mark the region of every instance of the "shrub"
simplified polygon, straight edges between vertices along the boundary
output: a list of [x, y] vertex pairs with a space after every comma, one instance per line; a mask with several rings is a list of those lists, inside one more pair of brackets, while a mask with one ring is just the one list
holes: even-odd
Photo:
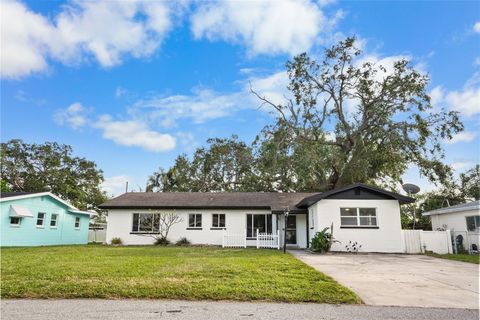
[[191, 244], [191, 242], [185, 237], [183, 237], [179, 239], [176, 243], [177, 246], [187, 246]]
[[154, 244], [157, 245], [162, 246], [166, 246], [171, 244], [170, 240], [169, 240], [165, 237], [157, 237], [155, 240]]
[[333, 239], [331, 234], [329, 231], [330, 227], [326, 227], [321, 231], [316, 233], [314, 237], [312, 239], [310, 246], [310, 250], [314, 252], [327, 252], [330, 250]]
[[111, 244], [114, 245], [122, 245], [123, 242], [122, 242], [121, 238], [117, 237], [113, 238], [112, 237]]

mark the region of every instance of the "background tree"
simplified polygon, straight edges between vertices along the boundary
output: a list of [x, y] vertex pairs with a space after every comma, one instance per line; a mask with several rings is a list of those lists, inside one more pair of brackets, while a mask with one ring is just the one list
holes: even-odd
[[216, 191], [252, 191], [256, 190], [253, 169], [254, 171], [254, 158], [252, 154], [252, 149], [234, 135], [230, 138], [216, 138], [207, 140], [207, 146], [199, 148], [195, 151], [191, 162], [186, 155], [181, 155], [175, 160], [175, 164], [167, 171], [161, 168], [150, 176], [147, 185], [147, 191], [197, 191], [201, 192]]
[[[311, 190], [336, 188], [355, 182], [377, 182], [382, 179], [398, 182], [409, 165], [414, 163], [430, 181], [445, 182], [451, 177], [451, 169], [441, 162], [444, 156], [441, 141], [464, 129], [457, 112], [436, 111], [432, 107], [427, 93], [428, 77], [413, 68], [407, 60], [397, 60], [390, 69], [370, 62], [360, 62], [361, 51], [355, 47], [355, 38], [349, 38], [326, 50], [322, 61], [317, 61], [304, 53], [295, 57], [286, 65], [290, 83], [288, 87], [292, 97], [283, 104], [277, 104], [252, 90], [262, 103], [272, 109], [277, 117], [276, 123], [264, 128], [257, 142], [260, 163], [275, 164], [271, 170], [266, 170], [266, 180], [276, 184], [266, 188], [285, 190], [299, 187]], [[306, 156], [314, 155], [317, 162], [300, 161], [302, 152], [314, 150]]]
[[97, 207], [107, 199], [100, 186], [103, 181], [103, 172], [99, 170], [94, 162], [78, 157], [72, 157], [72, 147], [52, 142], [47, 142], [43, 144], [29, 144], [17, 139], [0, 144], [2, 191], [4, 182], [9, 190], [15, 192], [40, 192], [49, 191], [70, 202], [75, 206], [83, 210], [96, 209], [100, 212]]
[[476, 166], [460, 174], [457, 180], [453, 179], [443, 184], [439, 189], [432, 191], [423, 193], [416, 196], [417, 202], [406, 206], [402, 206], [401, 210], [402, 216], [402, 227], [405, 229], [411, 229], [413, 222], [413, 217], [412, 215], [414, 206], [417, 213], [417, 225], [419, 229], [431, 230], [431, 224], [430, 217], [421, 215], [421, 213], [464, 203], [470, 201], [479, 199], [480, 172], [478, 164]]

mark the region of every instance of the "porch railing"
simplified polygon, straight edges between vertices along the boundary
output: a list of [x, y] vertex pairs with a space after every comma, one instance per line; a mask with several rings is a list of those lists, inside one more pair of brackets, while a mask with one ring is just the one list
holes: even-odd
[[231, 234], [227, 233], [225, 229], [223, 229], [222, 240], [222, 247], [225, 248], [245, 248], [247, 247], [246, 236], [246, 231], [242, 234]]
[[260, 248], [269, 248], [280, 249], [280, 245], [278, 229], [275, 233], [260, 233], [258, 228], [256, 231], [257, 245], [257, 249]]

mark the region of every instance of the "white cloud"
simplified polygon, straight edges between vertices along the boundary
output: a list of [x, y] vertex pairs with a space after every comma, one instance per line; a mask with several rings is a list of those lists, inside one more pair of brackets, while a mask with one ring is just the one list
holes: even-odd
[[58, 124], [63, 125], [65, 124], [76, 130], [84, 126], [89, 122], [87, 116], [90, 110], [82, 106], [82, 104], [78, 102], [71, 104], [68, 108], [57, 111], [54, 115], [54, 119]]
[[218, 1], [201, 3], [191, 17], [192, 31], [196, 39], [205, 38], [211, 41], [220, 40], [245, 44], [250, 55], [265, 54], [269, 55], [283, 53], [294, 54], [309, 50], [315, 42], [319, 40], [320, 33], [329, 29], [342, 16], [338, 14], [330, 20], [325, 17], [319, 4], [313, 1], [303, 0], [284, 0], [280, 1], [267, 0], [263, 1]]
[[474, 162], [468, 161], [458, 161], [460, 162], [455, 162], [450, 165], [455, 171], [463, 171], [463, 170], [474, 166], [475, 164]]
[[50, 20], [40, 14], [34, 13], [23, 4], [12, 0], [8, 0], [2, 3], [1, 24], [2, 29], [1, 70], [1, 76], [7, 78], [18, 78], [32, 73], [46, 70], [48, 66], [47, 60], [58, 60], [66, 64], [79, 63], [90, 58], [96, 60], [102, 67], [110, 67], [120, 64], [125, 56], [131, 56], [135, 58], [147, 57], [152, 55], [160, 45], [164, 37], [171, 28], [170, 9], [166, 2], [130, 1], [73, 1], [63, 7], [59, 14]]
[[54, 32], [54, 28], [46, 18], [29, 10], [20, 2], [8, 1], [2, 1], [0, 13], [1, 20], [0, 24], [1, 28], [0, 74], [2, 77], [15, 78], [32, 73], [46, 70], [48, 66], [45, 57], [45, 55], [48, 50], [48, 44]]
[[473, 31], [476, 33], [480, 33], [480, 21], [479, 21], [475, 23], [473, 27]]
[[[250, 84], [259, 95], [264, 96], [276, 103], [280, 103], [285, 100], [284, 96], [288, 93], [285, 86], [289, 83], [285, 72], [278, 72], [267, 76], [261, 77], [251, 77], [240, 82], [242, 86], [240, 90], [230, 93], [219, 93], [207, 88], [194, 88], [191, 95], [155, 96], [135, 102], [128, 112], [135, 118], [147, 122], [159, 124], [163, 127], [168, 128], [175, 127], [180, 119], [189, 119], [197, 124], [205, 122], [209, 120], [216, 119], [228, 116], [236, 112], [247, 109], [254, 109], [260, 107], [261, 101], [250, 92]], [[263, 108], [264, 111], [269, 111], [269, 108]]]
[[463, 116], [470, 117], [479, 113], [480, 113], [480, 86], [477, 80], [478, 75], [474, 75], [474, 77], [467, 82], [462, 90], [446, 91], [440, 86], [435, 87], [430, 93], [432, 100], [432, 105], [441, 107], [445, 106], [452, 110], [459, 111]]
[[121, 194], [125, 192], [126, 184], [126, 182], [131, 181], [130, 177], [127, 175], [119, 175], [117, 176], [109, 177], [105, 178], [105, 179], [101, 186], [104, 191], [109, 195], [116, 196]]
[[457, 133], [457, 134], [453, 136], [454, 137], [450, 140], [445, 141], [445, 143], [449, 144], [453, 144], [461, 142], [467, 142], [474, 141], [472, 140], [476, 137], [476, 133], [467, 131], [465, 131], [463, 132]]
[[176, 145], [176, 139], [171, 135], [158, 132], [150, 129], [145, 122], [140, 119], [115, 120], [109, 115], [104, 115], [95, 120], [88, 115], [93, 111], [84, 107], [77, 102], [64, 109], [58, 110], [53, 117], [55, 122], [61, 125], [66, 125], [76, 130], [85, 127], [91, 127], [102, 131], [103, 139], [111, 140], [120, 145], [140, 147], [147, 151], [158, 152], [165, 152], [174, 149]]
[[169, 151], [175, 148], [176, 142], [175, 138], [169, 134], [163, 134], [149, 129], [144, 122], [136, 120], [117, 121], [113, 120], [111, 116], [107, 115], [102, 115], [93, 125], [93, 127], [103, 130], [103, 137], [106, 139], [111, 140], [120, 145], [141, 147], [145, 150], [155, 152], [162, 152]]

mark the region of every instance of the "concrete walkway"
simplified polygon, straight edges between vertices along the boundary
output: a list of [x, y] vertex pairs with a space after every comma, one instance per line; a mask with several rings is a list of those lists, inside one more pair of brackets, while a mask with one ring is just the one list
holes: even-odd
[[201, 320], [224, 319], [232, 320], [239, 319], [260, 319], [265, 320], [300, 319], [304, 320], [337, 319], [347, 320], [392, 319], [414, 320], [431, 319], [441, 320], [464, 319], [478, 319], [478, 312], [474, 310], [454, 309], [383, 307], [342, 305], [261, 303], [188, 301], [144, 300], [2, 300], [1, 305], [1, 320], [52, 320], [59, 319], [63, 320], [92, 319], [118, 320], [169, 319]]
[[461, 308], [479, 309], [479, 265], [419, 255], [371, 254], [335, 254], [317, 255], [302, 251], [291, 251], [297, 258], [335, 279], [340, 283], [356, 292], [367, 305], [423, 307]]

